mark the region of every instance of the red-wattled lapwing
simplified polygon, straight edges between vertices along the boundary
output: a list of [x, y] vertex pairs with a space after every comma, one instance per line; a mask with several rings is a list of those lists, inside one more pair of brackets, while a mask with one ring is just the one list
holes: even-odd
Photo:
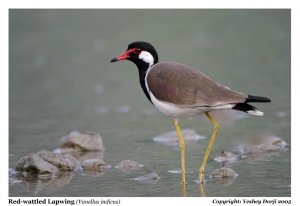
[[178, 117], [189, 117], [202, 114], [204, 113], [212, 124], [214, 129], [204, 156], [199, 172], [199, 179], [200, 183], [204, 183], [204, 174], [205, 166], [219, 129], [219, 125], [209, 113], [210, 112], [216, 110], [232, 109], [242, 111], [254, 115], [262, 116], [263, 112], [259, 111], [254, 106], [247, 104], [250, 102], [271, 102], [270, 98], [250, 95], [235, 91], [218, 83], [198, 70], [189, 66], [173, 62], [158, 62], [158, 55], [154, 47], [150, 43], [140, 41], [129, 44], [126, 52], [112, 59], [111, 62], [115, 62], [121, 60], [128, 60], [133, 62], [138, 67], [140, 82], [142, 88], [149, 101], [164, 114], [172, 118], [174, 122], [179, 140], [181, 153], [182, 183], [185, 184], [185, 144], [180, 130]]

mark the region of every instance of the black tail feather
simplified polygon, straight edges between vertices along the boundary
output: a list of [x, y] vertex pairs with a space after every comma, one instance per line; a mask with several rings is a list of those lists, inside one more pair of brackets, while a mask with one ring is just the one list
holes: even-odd
[[271, 100], [269, 98], [265, 97], [258, 96], [248, 95], [248, 97], [245, 102], [271, 102]]
[[232, 109], [238, 110], [241, 111], [248, 113], [248, 111], [254, 111], [258, 109], [253, 106], [246, 103], [239, 103], [235, 105]]

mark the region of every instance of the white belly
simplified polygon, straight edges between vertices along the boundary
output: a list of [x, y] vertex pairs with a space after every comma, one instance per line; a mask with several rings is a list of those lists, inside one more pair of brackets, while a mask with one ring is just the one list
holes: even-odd
[[196, 107], [198, 108], [190, 108], [178, 106], [174, 104], [162, 101], [157, 100], [154, 95], [150, 92], [150, 96], [151, 100], [155, 107], [159, 109], [164, 115], [169, 116], [174, 118], [185, 117], [189, 117], [197, 115], [205, 112], [206, 110], [206, 108]]

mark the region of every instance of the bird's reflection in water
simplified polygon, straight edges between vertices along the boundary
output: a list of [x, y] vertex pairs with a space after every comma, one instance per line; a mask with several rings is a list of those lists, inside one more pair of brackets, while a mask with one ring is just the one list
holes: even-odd
[[[207, 188], [205, 188], [207, 184], [213, 184], [215, 183], [223, 187], [226, 187], [231, 185], [235, 180], [237, 176], [233, 176], [231, 177], [227, 177], [215, 178], [211, 178], [211, 177], [204, 181], [204, 183], [200, 183], [199, 185], [199, 181], [198, 179], [194, 181], [194, 182], [200, 186], [198, 186], [199, 192], [199, 196], [201, 197], [205, 197], [207, 196], [206, 189]], [[187, 190], [186, 189], [186, 185], [184, 184], [182, 184], [182, 187], [181, 196], [184, 197], [188, 196]]]

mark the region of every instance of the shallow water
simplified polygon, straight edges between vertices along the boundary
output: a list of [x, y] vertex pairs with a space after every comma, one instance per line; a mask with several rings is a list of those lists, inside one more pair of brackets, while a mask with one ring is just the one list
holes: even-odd
[[[153, 142], [152, 137], [174, 130], [172, 121], [155, 110], [145, 97], [139, 85], [137, 69], [131, 62], [109, 63], [111, 58], [123, 52], [131, 41], [142, 40], [151, 42], [157, 49], [161, 60], [179, 62], [197, 67], [216, 80], [234, 89], [247, 93], [271, 97], [272, 104], [256, 104], [266, 115], [261, 117], [223, 113], [215, 114], [221, 126], [220, 132], [208, 162], [206, 175], [223, 165], [212, 160], [223, 151], [233, 151], [239, 143], [251, 142], [260, 137], [271, 135], [279, 136], [290, 145], [291, 141], [290, 124], [291, 107], [290, 100], [290, 10], [10, 10], [9, 17], [9, 66], [9, 167], [14, 168], [18, 160], [23, 156], [42, 149], [53, 150], [59, 146], [61, 137], [74, 130], [89, 130], [101, 133], [105, 146], [104, 161], [113, 167], [105, 169], [104, 175], [87, 176], [80, 171], [66, 174], [54, 181], [38, 181], [29, 178], [25, 181], [9, 185], [9, 196], [181, 196], [181, 174], [167, 172], [180, 169], [180, 152], [178, 147]], [[291, 196], [291, 158], [290, 149], [261, 158], [232, 163], [231, 168], [240, 175], [232, 182], [226, 183], [215, 180], [208, 180], [205, 187], [206, 196]], [[209, 139], [206, 139], [187, 144], [186, 160], [187, 174], [187, 196], [200, 196], [198, 185], [194, 181]], [[213, 128], [204, 117], [181, 120], [181, 128], [192, 128], [201, 135], [209, 136]], [[113, 166], [125, 159], [133, 160], [144, 165], [142, 169], [128, 173], [117, 170]], [[150, 173], [157, 173], [160, 178], [157, 182], [149, 184], [132, 180]]]

